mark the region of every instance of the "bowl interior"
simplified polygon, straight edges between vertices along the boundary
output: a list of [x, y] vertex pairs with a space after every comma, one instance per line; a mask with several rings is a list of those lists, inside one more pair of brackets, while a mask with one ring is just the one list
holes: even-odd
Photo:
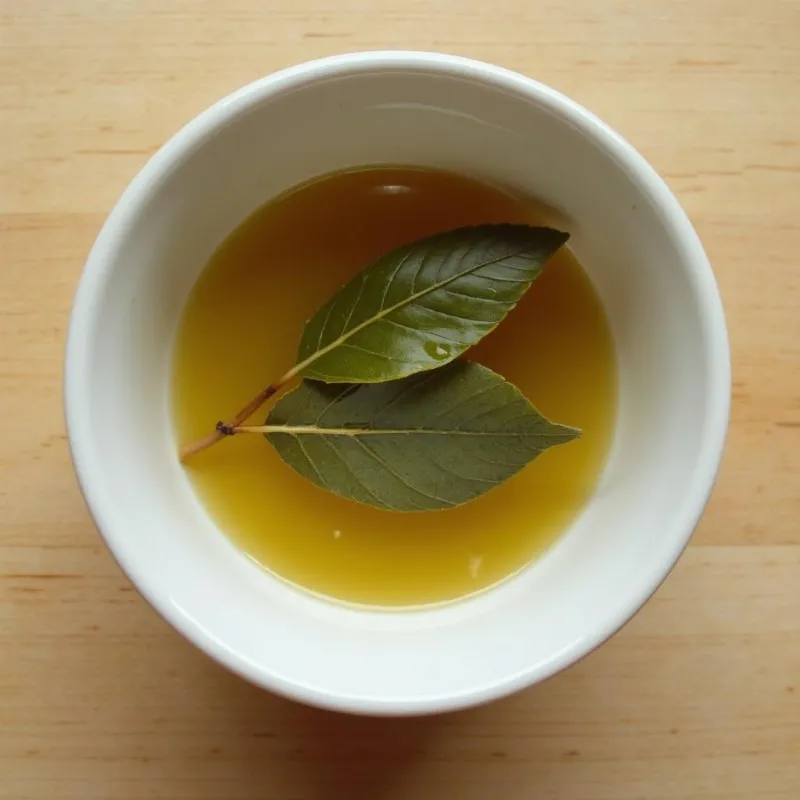
[[[373, 53], [307, 65], [253, 84], [212, 108], [170, 141], [138, 176], [115, 209], [94, 248], [77, 297], [68, 351], [67, 406], [70, 437], [79, 478], [99, 526], [124, 569], [162, 614], [205, 650], [257, 683], [307, 701], [348, 710], [392, 713], [442, 709], [477, 702], [548, 676], [601, 642], [640, 606], [678, 557], [702, 509], [718, 462], [727, 416], [727, 347], [716, 288], [701, 247], [680, 208], [657, 177], [631, 149], [593, 118], [555, 93], [501, 70], [447, 57]], [[619, 418], [612, 454], [595, 496], [566, 535], [530, 569], [498, 589], [462, 603], [414, 613], [367, 612], [338, 607], [299, 593], [266, 574], [234, 548], [203, 511], [177, 462], [167, 402], [174, 332], [186, 297], [209, 256], [226, 235], [267, 199], [312, 176], [367, 163], [411, 164], [449, 169], [520, 190], [556, 209], [573, 235], [572, 244], [600, 293], [612, 326], [619, 364]]]

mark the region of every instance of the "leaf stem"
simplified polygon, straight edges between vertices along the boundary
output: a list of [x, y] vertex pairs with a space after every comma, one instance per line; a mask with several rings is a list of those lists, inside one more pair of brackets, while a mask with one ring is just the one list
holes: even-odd
[[180, 461], [184, 462], [189, 458], [199, 452], [210, 447], [226, 437], [244, 431], [239, 427], [271, 397], [275, 394], [290, 380], [297, 374], [299, 367], [295, 366], [281, 377], [278, 381], [271, 384], [261, 391], [234, 416], [229, 423], [221, 421], [217, 423], [214, 432], [198, 440], [181, 447], [179, 455]]

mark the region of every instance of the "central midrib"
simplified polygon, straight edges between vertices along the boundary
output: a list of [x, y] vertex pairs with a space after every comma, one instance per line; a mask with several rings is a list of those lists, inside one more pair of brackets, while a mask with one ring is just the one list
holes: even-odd
[[524, 248], [512, 253], [508, 253], [473, 266], [458, 273], [447, 279], [431, 285], [425, 289], [416, 293], [393, 305], [383, 309], [376, 314], [335, 339], [327, 345], [296, 365], [291, 371], [292, 376], [297, 374], [316, 360], [360, 331], [396, 310], [405, 306], [419, 298], [439, 289], [466, 275], [508, 258], [518, 256], [525, 251]]
[[248, 431], [267, 434], [272, 433], [283, 433], [291, 435], [306, 435], [357, 436], [406, 434], [445, 435], [487, 436], [498, 437], [546, 436], [550, 437], [562, 435], [567, 436], [572, 431], [566, 431], [562, 434], [555, 431], [551, 431], [534, 434], [519, 432], [470, 431], [454, 429], [386, 429], [342, 428], [326, 428], [315, 426], [267, 425], [248, 427]]

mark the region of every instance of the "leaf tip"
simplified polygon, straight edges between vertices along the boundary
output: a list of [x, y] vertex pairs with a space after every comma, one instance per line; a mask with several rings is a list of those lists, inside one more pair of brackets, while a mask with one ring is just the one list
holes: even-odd
[[580, 437], [583, 433], [582, 429], [559, 424], [554, 424], [554, 435], [561, 439], [561, 443], [567, 443]]
[[541, 229], [544, 235], [549, 239], [548, 243], [554, 253], [567, 243], [571, 237], [571, 233], [550, 227], [546, 227]]

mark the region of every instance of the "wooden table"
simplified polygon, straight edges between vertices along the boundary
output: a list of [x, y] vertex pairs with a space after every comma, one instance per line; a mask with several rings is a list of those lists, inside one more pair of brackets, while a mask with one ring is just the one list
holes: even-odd
[[[0, 0], [0, 645], [0, 798], [292, 800], [558, 800], [699, 799], [800, 799], [800, 55], [800, 4], [795, 0], [605, 0], [479, 2], [463, 0]], [[343, 51], [396, 47], [435, 49], [491, 60], [541, 79], [595, 110], [633, 142], [668, 180], [698, 227], [716, 270], [726, 305], [734, 357], [734, 398], [729, 443], [717, 489], [690, 549], [656, 597], [616, 638], [580, 664], [536, 689], [478, 710], [436, 718], [397, 721], [350, 718], [300, 707], [249, 686], [213, 664], [166, 626], [133, 590], [102, 545], [82, 502], [70, 467], [60, 401], [63, 344], [71, 297], [88, 250], [113, 201], [153, 151], [182, 124], [217, 98], [253, 78], [296, 61]]]

